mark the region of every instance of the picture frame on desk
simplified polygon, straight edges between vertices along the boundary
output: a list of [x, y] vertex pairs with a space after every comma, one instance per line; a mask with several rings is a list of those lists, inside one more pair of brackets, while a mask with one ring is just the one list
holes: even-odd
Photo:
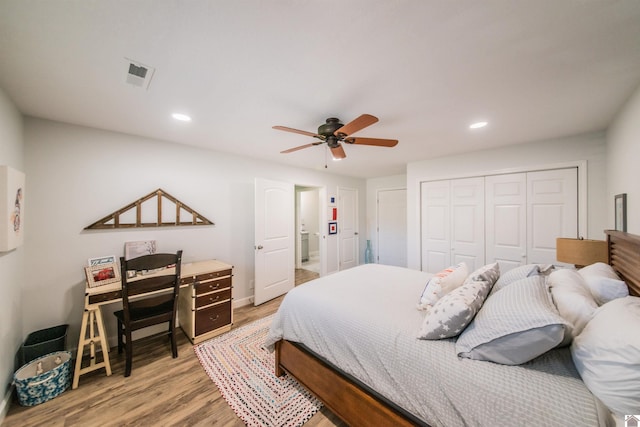
[[118, 264], [118, 257], [117, 259], [115, 255], [111, 255], [107, 256], [103, 256], [99, 257], [91, 258], [88, 259], [88, 266], [103, 265], [103, 264], [114, 263]]
[[137, 241], [125, 242], [125, 259], [128, 260], [139, 257], [144, 255], [148, 255], [156, 253], [157, 244], [155, 240], [148, 240], [146, 241]]
[[88, 285], [90, 288], [102, 286], [121, 281], [120, 268], [115, 262], [109, 262], [111, 263], [101, 264], [85, 267], [85, 271]]

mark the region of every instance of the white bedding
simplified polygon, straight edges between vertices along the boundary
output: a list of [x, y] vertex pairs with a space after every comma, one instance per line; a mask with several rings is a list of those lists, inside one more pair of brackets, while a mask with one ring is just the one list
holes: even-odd
[[271, 350], [280, 338], [302, 343], [334, 365], [371, 387], [387, 398], [432, 426], [488, 426], [512, 424], [516, 420], [519, 425], [565, 426], [569, 424], [589, 426], [604, 425], [609, 416], [607, 410], [587, 389], [574, 368], [568, 349], [554, 350], [524, 365], [510, 366], [457, 358], [454, 339], [435, 341], [417, 340], [424, 313], [416, 309], [416, 304], [430, 274], [398, 267], [367, 264], [306, 283], [289, 292], [273, 320], [265, 345]]

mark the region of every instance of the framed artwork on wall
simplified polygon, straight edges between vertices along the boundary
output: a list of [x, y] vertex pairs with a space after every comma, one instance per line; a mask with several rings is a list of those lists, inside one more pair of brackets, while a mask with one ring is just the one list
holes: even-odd
[[25, 174], [8, 166], [0, 166], [0, 252], [5, 252], [16, 248], [22, 245], [24, 241], [24, 218], [25, 196]]
[[620, 231], [627, 232], [627, 225], [626, 202], [626, 193], [622, 193], [615, 196], [615, 230]]
[[337, 234], [337, 223], [338, 222], [332, 221], [327, 224], [329, 224], [329, 228], [328, 231], [329, 235]]

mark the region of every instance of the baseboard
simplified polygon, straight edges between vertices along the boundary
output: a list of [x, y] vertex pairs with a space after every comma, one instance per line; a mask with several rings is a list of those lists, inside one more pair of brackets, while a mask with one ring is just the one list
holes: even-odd
[[1, 426], [9, 410], [12, 399], [14, 389], [14, 385], [12, 383], [8, 389], [8, 390], [0, 403], [0, 424]]
[[240, 299], [234, 299], [233, 302], [233, 308], [237, 308], [252, 304], [254, 300], [252, 295], [251, 297], [247, 297]]

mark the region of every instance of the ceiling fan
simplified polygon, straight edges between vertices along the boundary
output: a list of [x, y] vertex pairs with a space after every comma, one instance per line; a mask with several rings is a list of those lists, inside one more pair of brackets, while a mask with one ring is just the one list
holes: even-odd
[[289, 153], [306, 148], [325, 143], [330, 149], [334, 159], [342, 159], [347, 156], [340, 142], [352, 144], [386, 147], [393, 147], [398, 144], [398, 140], [360, 137], [351, 137], [352, 134], [378, 122], [378, 118], [368, 114], [364, 114], [345, 125], [341, 123], [338, 118], [327, 118], [326, 123], [319, 126], [317, 133], [300, 130], [282, 126], [273, 126], [273, 129], [306, 135], [319, 139], [319, 141], [288, 149], [280, 153]]

